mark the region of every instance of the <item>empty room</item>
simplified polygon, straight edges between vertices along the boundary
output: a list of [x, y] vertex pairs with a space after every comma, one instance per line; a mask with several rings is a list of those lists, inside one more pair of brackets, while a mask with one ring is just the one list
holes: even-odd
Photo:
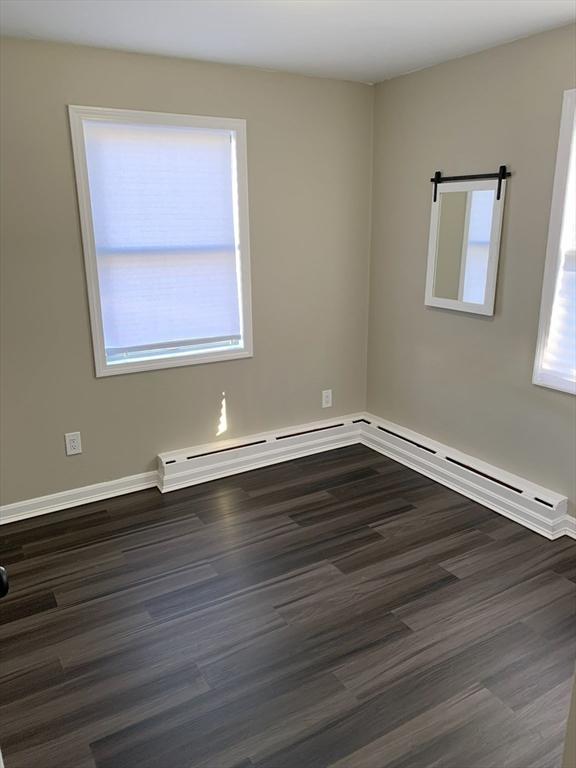
[[0, 0], [0, 767], [5, 768], [576, 768], [576, 2], [572, 0]]

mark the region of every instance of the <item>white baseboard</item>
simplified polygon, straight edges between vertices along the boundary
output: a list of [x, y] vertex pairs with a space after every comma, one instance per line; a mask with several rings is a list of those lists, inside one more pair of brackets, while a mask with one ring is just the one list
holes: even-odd
[[156, 486], [162, 493], [352, 444], [361, 443], [391, 458], [485, 506], [551, 539], [566, 535], [576, 538], [576, 519], [567, 514], [567, 498], [400, 426], [365, 412], [301, 425], [231, 440], [217, 442], [158, 455], [158, 470], [6, 505], [0, 508], [0, 523], [7, 523]]
[[576, 540], [576, 517], [566, 515], [562, 523], [557, 526], [556, 535], [551, 538], [558, 538], [564, 535], [566, 535]]
[[[0, 525], [9, 523], [157, 486], [163, 492], [180, 488], [311, 454], [360, 442], [360, 428], [352, 423], [353, 418], [363, 418], [361, 413], [358, 417], [350, 416], [315, 422], [234, 440], [222, 441], [173, 453], [185, 459], [192, 451], [196, 454], [211, 451], [220, 451], [216, 460], [212, 457], [197, 461], [195, 467], [188, 465], [184, 472], [171, 470], [165, 478], [163, 470], [143, 473], [0, 506]], [[318, 433], [285, 438], [274, 446], [270, 445], [266, 452], [256, 450], [247, 455], [245, 449], [240, 457], [232, 457], [229, 447], [281, 435], [319, 429]], [[323, 426], [345, 423], [345, 428], [323, 433]], [[160, 454], [167, 457], [169, 462], [171, 454]], [[159, 456], [159, 468], [163, 464]]]
[[139, 474], [43, 496], [6, 505], [0, 506], [0, 524], [4, 524], [41, 515], [60, 510], [110, 498], [157, 486], [157, 471]]

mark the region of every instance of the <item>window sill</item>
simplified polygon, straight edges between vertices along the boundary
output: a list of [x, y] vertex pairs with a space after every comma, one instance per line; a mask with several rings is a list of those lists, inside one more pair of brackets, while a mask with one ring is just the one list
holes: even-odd
[[170, 357], [162, 359], [123, 362], [119, 363], [108, 363], [104, 361], [96, 361], [96, 377], [103, 377], [171, 368], [204, 364], [253, 357], [253, 350], [245, 348], [237, 351], [221, 352], [209, 352]]
[[533, 378], [533, 384], [566, 393], [576, 395], [576, 382], [561, 378], [552, 374], [548, 374], [538, 371]]

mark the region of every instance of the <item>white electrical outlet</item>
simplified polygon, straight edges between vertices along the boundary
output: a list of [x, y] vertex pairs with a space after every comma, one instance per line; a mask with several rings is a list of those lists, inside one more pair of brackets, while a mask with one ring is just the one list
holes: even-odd
[[73, 432], [71, 433], [66, 433], [65, 437], [66, 455], [82, 454], [81, 433], [79, 432]]
[[322, 407], [325, 408], [332, 407], [332, 391], [333, 390], [330, 389], [322, 391]]

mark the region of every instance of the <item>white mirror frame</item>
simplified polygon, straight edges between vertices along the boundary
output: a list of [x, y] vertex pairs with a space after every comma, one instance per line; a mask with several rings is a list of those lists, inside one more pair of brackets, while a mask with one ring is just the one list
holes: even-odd
[[[494, 315], [495, 294], [499, 255], [504, 201], [505, 197], [506, 181], [501, 180], [501, 191], [499, 200], [494, 194], [494, 205], [493, 210], [485, 294], [485, 300], [483, 304], [472, 303], [457, 299], [441, 298], [434, 296], [434, 287], [437, 259], [437, 247], [443, 192], [461, 192], [497, 190], [498, 186], [498, 178], [497, 179], [479, 180], [444, 182], [438, 187], [437, 200], [432, 197], [431, 219], [428, 252], [425, 299], [425, 305], [476, 314], [489, 315]], [[460, 279], [460, 297], [463, 291], [463, 279]], [[465, 274], [462, 268], [461, 275]]]

